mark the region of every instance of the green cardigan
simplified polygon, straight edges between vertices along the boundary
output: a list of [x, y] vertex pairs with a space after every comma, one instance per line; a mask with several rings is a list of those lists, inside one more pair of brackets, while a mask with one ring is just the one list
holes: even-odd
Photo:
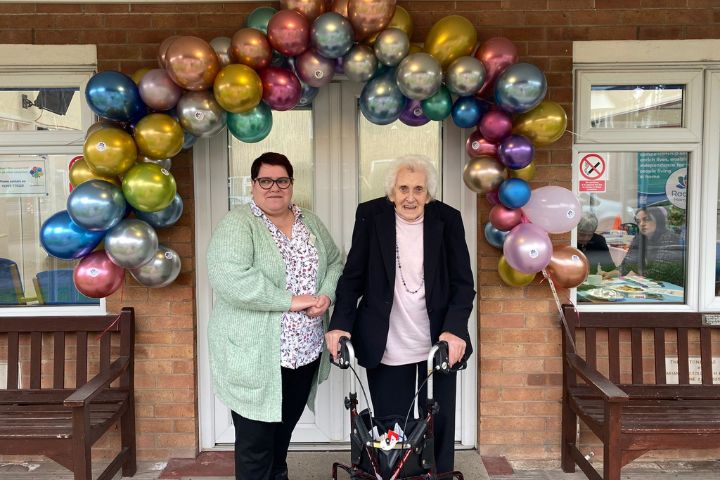
[[[280, 337], [281, 317], [291, 306], [292, 293], [286, 289], [286, 275], [284, 261], [263, 219], [254, 215], [247, 204], [230, 211], [219, 224], [212, 236], [207, 254], [209, 277], [215, 298], [208, 329], [210, 360], [215, 393], [229, 408], [246, 418], [267, 422], [281, 422], [281, 403], [282, 399]], [[343, 268], [340, 253], [327, 230], [317, 216], [303, 208], [303, 221], [314, 237], [319, 256], [319, 264], [317, 273], [318, 295], [327, 295], [334, 304], [336, 284]], [[320, 368], [308, 400], [308, 406], [313, 409], [317, 385], [328, 377], [330, 367], [326, 348], [320, 361]], [[328, 313], [323, 317], [323, 326], [327, 331]]]

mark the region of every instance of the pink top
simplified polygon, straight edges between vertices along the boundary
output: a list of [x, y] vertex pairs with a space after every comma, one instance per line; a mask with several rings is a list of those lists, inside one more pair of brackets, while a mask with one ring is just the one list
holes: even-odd
[[396, 213], [396, 266], [393, 304], [389, 320], [389, 328], [385, 352], [381, 362], [386, 365], [401, 365], [419, 362], [425, 360], [431, 347], [430, 332], [430, 324], [425, 301], [424, 267], [423, 216], [411, 222], [403, 219]]

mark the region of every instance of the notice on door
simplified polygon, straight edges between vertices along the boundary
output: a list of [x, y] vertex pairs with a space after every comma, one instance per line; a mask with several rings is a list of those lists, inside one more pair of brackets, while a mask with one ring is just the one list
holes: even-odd
[[579, 192], [586, 192], [601, 193], [606, 191], [606, 184], [608, 169], [607, 160], [599, 154], [595, 153], [581, 153], [579, 156], [578, 168], [579, 166]]
[[43, 196], [47, 195], [47, 189], [45, 173], [46, 171], [45, 160], [40, 158], [34, 158], [27, 160], [22, 160], [4, 161], [0, 162], [0, 196]]

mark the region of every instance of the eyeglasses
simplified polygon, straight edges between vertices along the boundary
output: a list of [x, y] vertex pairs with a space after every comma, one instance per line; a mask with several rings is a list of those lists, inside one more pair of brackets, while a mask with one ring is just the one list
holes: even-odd
[[281, 189], [286, 189], [290, 187], [293, 183], [294, 179], [290, 177], [281, 177], [274, 179], [267, 177], [260, 177], [253, 180], [263, 189], [268, 190], [272, 188], [273, 184], [275, 184]]

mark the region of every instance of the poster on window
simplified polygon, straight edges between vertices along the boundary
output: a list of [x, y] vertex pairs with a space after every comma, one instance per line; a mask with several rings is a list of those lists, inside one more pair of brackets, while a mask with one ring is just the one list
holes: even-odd
[[47, 173], [45, 159], [41, 157], [22, 157], [22, 159], [0, 161], [0, 196], [10, 197], [25, 196], [47, 196], [46, 171]]
[[687, 177], [688, 157], [688, 152], [638, 152], [638, 206], [648, 206], [668, 203], [685, 211], [686, 207], [688, 181]]

